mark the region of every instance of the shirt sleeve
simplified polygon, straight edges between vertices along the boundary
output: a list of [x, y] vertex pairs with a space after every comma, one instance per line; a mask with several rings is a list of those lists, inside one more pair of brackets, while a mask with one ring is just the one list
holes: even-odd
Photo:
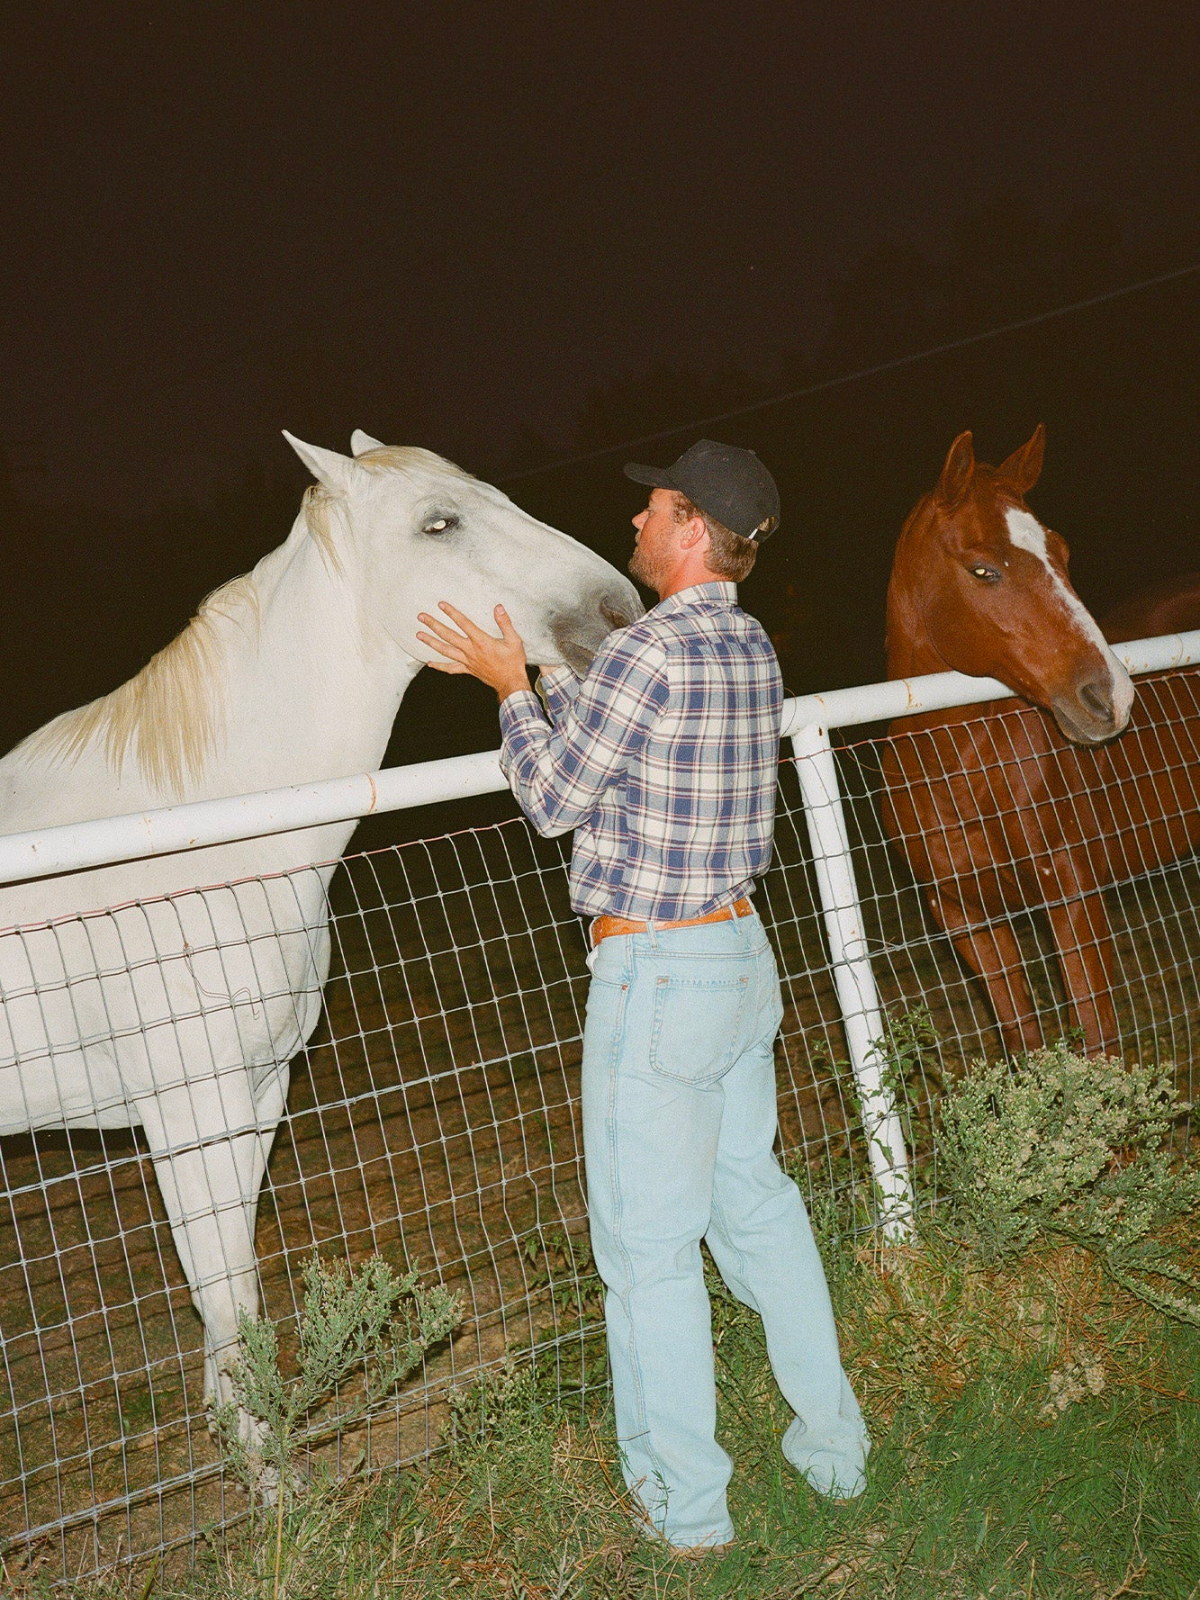
[[536, 690], [555, 728], [560, 726], [578, 693], [582, 680], [577, 677], [570, 667], [564, 665], [545, 669], [541, 672], [537, 681]]
[[620, 779], [632, 757], [642, 748], [669, 695], [665, 653], [657, 642], [629, 638], [629, 630], [621, 630], [602, 647], [571, 702], [563, 706], [553, 728], [545, 721], [533, 690], [517, 691], [502, 702], [500, 716], [503, 745], [499, 763], [519, 803], [540, 835], [553, 838], [577, 827], [593, 814], [605, 790]]

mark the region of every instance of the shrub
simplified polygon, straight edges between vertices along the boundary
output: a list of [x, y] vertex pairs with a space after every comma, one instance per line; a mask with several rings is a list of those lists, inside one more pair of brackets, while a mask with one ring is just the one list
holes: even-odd
[[544, 1418], [554, 1418], [554, 1407], [541, 1405], [532, 1368], [509, 1355], [497, 1366], [480, 1370], [469, 1385], [448, 1390], [449, 1429], [448, 1434], [454, 1456], [492, 1443], [502, 1445], [519, 1440]]
[[1166, 1072], [1113, 1059], [1086, 1059], [1062, 1044], [1001, 1064], [974, 1063], [955, 1084], [948, 1085], [938, 1119], [937, 1145], [956, 1214], [976, 1255], [985, 1263], [1018, 1256], [1044, 1237], [1069, 1241], [1093, 1251], [1116, 1281], [1166, 1314], [1200, 1325], [1200, 1281], [1179, 1263], [1165, 1239], [1166, 1231], [1190, 1217], [1200, 1204], [1200, 1173], [1194, 1163], [1173, 1158], [1167, 1142], [1173, 1123], [1188, 1109], [1176, 1096]]
[[[268, 1318], [239, 1316], [240, 1359], [229, 1370], [238, 1404], [222, 1406], [214, 1415], [217, 1431], [233, 1469], [252, 1490], [266, 1481], [279, 1481], [281, 1505], [294, 1476], [294, 1458], [300, 1446], [314, 1441], [375, 1409], [419, 1364], [426, 1350], [445, 1339], [462, 1318], [458, 1299], [439, 1286], [422, 1286], [415, 1270], [399, 1274], [377, 1254], [351, 1272], [343, 1262], [323, 1263], [314, 1255], [303, 1268], [305, 1291], [300, 1315], [295, 1377], [285, 1377], [280, 1364], [278, 1330]], [[354, 1402], [338, 1405], [335, 1414], [321, 1416], [343, 1382], [361, 1371], [362, 1391]], [[261, 1423], [261, 1439], [252, 1451], [238, 1437], [238, 1406]]]

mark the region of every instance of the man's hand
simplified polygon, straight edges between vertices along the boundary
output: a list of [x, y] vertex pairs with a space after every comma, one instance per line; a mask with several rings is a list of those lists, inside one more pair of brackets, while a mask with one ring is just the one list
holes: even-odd
[[457, 629], [423, 612], [417, 618], [429, 629], [429, 633], [418, 632], [416, 636], [420, 642], [438, 651], [445, 660], [433, 660], [429, 664], [438, 670], [449, 673], [469, 673], [494, 689], [501, 701], [516, 690], [529, 688], [524, 644], [513, 627], [503, 606], [497, 605], [493, 614], [501, 632], [499, 637], [489, 635], [449, 602], [442, 601], [438, 607], [457, 625]]

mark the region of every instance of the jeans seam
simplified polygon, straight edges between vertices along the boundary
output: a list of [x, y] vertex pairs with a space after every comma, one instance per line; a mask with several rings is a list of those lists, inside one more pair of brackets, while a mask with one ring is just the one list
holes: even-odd
[[[753, 1298], [753, 1289], [749, 1281], [748, 1265], [744, 1251], [734, 1238], [725, 1221], [724, 1213], [716, 1194], [715, 1180], [712, 1201], [712, 1216], [729, 1247], [735, 1259], [743, 1284], [750, 1292]], [[761, 958], [763, 951], [751, 952], [758, 957], [756, 964], [756, 1001], [761, 985], [763, 963]], [[771, 1037], [771, 1049], [773, 1054], [775, 1040], [778, 1036], [779, 1024], [776, 1025]], [[752, 1049], [762, 1036], [758, 1036], [747, 1049]]]
[[621, 1228], [624, 1208], [617, 1160], [616, 1105], [619, 1063], [626, 1037], [630, 991], [635, 981], [635, 959], [631, 950], [626, 953], [622, 971], [624, 994], [618, 1027], [614, 1030], [608, 1065], [609, 1081], [606, 1126], [611, 1191], [613, 1196], [613, 1240], [625, 1267], [625, 1292], [619, 1296], [623, 1304], [629, 1329], [628, 1348], [630, 1368], [635, 1378], [638, 1433], [630, 1437], [642, 1439], [647, 1453], [662, 1481], [666, 1481], [665, 1468], [653, 1446], [648, 1421], [643, 1377], [638, 1354], [630, 1296], [634, 1278], [633, 1265], [624, 1241]]
[[711, 1200], [711, 1216], [735, 1258], [743, 1286], [753, 1295], [753, 1290], [750, 1284], [745, 1254], [742, 1249], [735, 1241], [726, 1223], [721, 1205], [716, 1196], [714, 1184], [714, 1191]]

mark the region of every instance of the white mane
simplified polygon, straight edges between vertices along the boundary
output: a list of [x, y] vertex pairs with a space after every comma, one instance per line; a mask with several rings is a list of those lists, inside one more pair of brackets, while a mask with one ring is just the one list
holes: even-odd
[[449, 477], [473, 483], [480, 481], [455, 464], [424, 448], [412, 446], [383, 446], [366, 451], [355, 458], [357, 464], [377, 473], [397, 470], [410, 474], [417, 470], [433, 471]]
[[[109, 767], [118, 775], [132, 752], [142, 775], [157, 790], [182, 793], [188, 780], [198, 781], [216, 744], [222, 710], [223, 621], [257, 631], [261, 613], [257, 568], [222, 585], [208, 595], [184, 629], [129, 680], [109, 694], [59, 716], [32, 734], [18, 747], [23, 753], [74, 762], [94, 740], [102, 740]], [[306, 491], [302, 509], [308, 534], [335, 572], [341, 570], [330, 525], [328, 494], [315, 484]]]
[[[257, 630], [260, 613], [259, 575], [260, 567], [219, 587], [204, 600], [187, 626], [131, 679], [112, 692], [56, 718], [32, 734], [18, 748], [24, 753], [73, 763], [94, 740], [102, 741], [109, 768], [119, 775], [130, 755], [135, 756], [142, 776], [158, 791], [180, 793], [200, 778], [216, 744], [221, 722], [224, 651], [222, 621]], [[417, 447], [380, 447], [357, 457], [358, 463], [374, 473], [429, 471], [475, 483], [473, 476], [431, 452]], [[328, 490], [315, 483], [304, 492], [303, 512], [307, 533], [335, 574], [343, 570], [330, 520], [337, 501]]]
[[222, 706], [220, 688], [223, 654], [219, 624], [223, 620], [258, 627], [259, 597], [253, 572], [230, 581], [206, 597], [188, 625], [134, 677], [105, 696], [63, 714], [29, 736], [18, 748], [23, 753], [74, 762], [94, 740], [102, 740], [110, 769], [119, 774], [132, 750], [144, 778], [158, 790], [182, 792], [187, 779], [198, 779], [216, 742]]

